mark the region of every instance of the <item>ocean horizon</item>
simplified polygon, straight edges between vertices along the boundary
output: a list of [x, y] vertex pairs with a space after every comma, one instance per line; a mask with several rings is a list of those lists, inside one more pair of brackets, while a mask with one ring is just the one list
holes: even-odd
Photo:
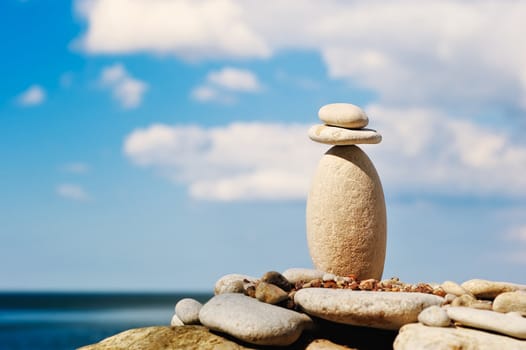
[[209, 299], [214, 293], [198, 292], [144, 292], [128, 291], [111, 292], [93, 291], [88, 292], [68, 291], [61, 292], [27, 291], [2, 291], [0, 295], [0, 350], [23, 350], [27, 349], [46, 350], [68, 350], [95, 343], [107, 337], [131, 328], [159, 325], [169, 325], [174, 311], [174, 307], [178, 300], [189, 297], [203, 302]]

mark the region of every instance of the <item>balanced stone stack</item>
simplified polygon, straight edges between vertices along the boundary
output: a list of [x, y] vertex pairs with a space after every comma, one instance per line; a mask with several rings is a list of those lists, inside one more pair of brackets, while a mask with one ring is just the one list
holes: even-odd
[[334, 146], [323, 155], [313, 179], [307, 202], [306, 218], [307, 238], [311, 257], [317, 269], [343, 276], [352, 275], [360, 279], [374, 278], [380, 280], [383, 272], [386, 249], [386, 213], [384, 196], [382, 186], [374, 165], [366, 154], [356, 144], [375, 144], [381, 142], [381, 135], [374, 130], [365, 128], [369, 120], [364, 111], [355, 105], [344, 103], [334, 103], [322, 107], [318, 114], [324, 125], [316, 125], [310, 128], [309, 136], [312, 140]]

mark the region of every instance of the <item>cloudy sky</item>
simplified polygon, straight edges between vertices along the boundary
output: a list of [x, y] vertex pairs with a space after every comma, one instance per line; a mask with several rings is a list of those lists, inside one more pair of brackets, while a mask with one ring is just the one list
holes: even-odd
[[388, 210], [388, 247], [384, 277], [397, 276], [407, 282], [486, 278], [526, 283], [526, 41], [526, 3], [515, 1], [374, 1], [138, 0], [35, 1], [7, 0], [1, 2], [0, 121], [0, 290], [210, 290], [217, 277], [235, 272], [258, 276], [266, 271], [311, 266], [305, 236], [305, 199], [316, 164], [328, 147], [311, 142], [307, 137], [308, 127], [317, 122], [317, 110], [326, 103], [349, 102], [365, 108], [372, 127], [384, 135], [382, 144], [363, 146], [375, 164], [383, 183]]

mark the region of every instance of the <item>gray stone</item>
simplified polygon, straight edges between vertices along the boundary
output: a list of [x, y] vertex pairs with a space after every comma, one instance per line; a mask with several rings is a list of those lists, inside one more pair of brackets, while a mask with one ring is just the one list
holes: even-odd
[[436, 350], [451, 350], [455, 349], [470, 350], [488, 350], [503, 349], [526, 350], [526, 342], [505, 336], [494, 334], [472, 329], [447, 327], [430, 327], [416, 323], [406, 325], [401, 328], [393, 346], [395, 350], [413, 350], [417, 349]]
[[309, 138], [314, 141], [325, 144], [334, 145], [344, 145], [367, 144], [376, 144], [381, 142], [382, 138], [380, 134], [374, 130], [370, 129], [347, 129], [335, 126], [321, 125], [314, 125], [309, 129], [308, 134]]
[[508, 292], [500, 294], [496, 297], [493, 303], [493, 310], [496, 311], [505, 313], [512, 312], [517, 312], [526, 317], [526, 292], [518, 291], [520, 292]]
[[202, 306], [202, 304], [194, 299], [189, 298], [186, 298], [179, 300], [175, 307], [175, 313], [180, 320], [186, 325], [199, 324], [199, 312]]
[[449, 307], [446, 310], [449, 317], [453, 320], [463, 325], [475, 328], [497, 332], [521, 339], [526, 339], [526, 319], [521, 317], [521, 318], [493, 311], [481, 310], [465, 307]]
[[308, 282], [315, 279], [321, 279], [325, 273], [325, 272], [319, 270], [302, 268], [289, 268], [281, 274], [289, 281], [293, 284], [300, 282]]
[[418, 316], [418, 321], [423, 324], [428, 326], [439, 327], [446, 327], [450, 325], [451, 321], [447, 314], [445, 310], [438, 306], [434, 305], [424, 309]]
[[467, 291], [474, 295], [475, 297], [485, 299], [494, 299], [498, 295], [502, 293], [520, 290], [526, 290], [526, 286], [507, 282], [503, 282], [493, 281], [478, 279], [473, 279], [462, 283], [461, 287]]
[[275, 285], [287, 292], [291, 290], [291, 284], [288, 280], [288, 279], [278, 272], [274, 271], [271, 271], [267, 272], [262, 276], [261, 281]]
[[387, 228], [385, 202], [381, 183], [373, 164], [364, 152], [358, 146], [333, 146], [321, 159], [312, 183], [307, 202], [306, 218], [307, 238], [310, 254], [316, 269], [342, 276], [354, 275], [359, 279], [374, 278], [380, 280], [383, 272], [385, 256]]
[[175, 327], [180, 326], [184, 326], [184, 323], [180, 320], [176, 314], [174, 314], [171, 320], [170, 325], [170, 326]]
[[446, 293], [451, 294], [458, 296], [465, 295], [463, 294], [468, 294], [468, 292], [458, 284], [456, 282], [450, 281], [444, 281], [440, 286]]
[[105, 339], [98, 343], [80, 348], [79, 350], [160, 350], [183, 349], [216, 350], [234, 350], [251, 349], [209, 332], [209, 330], [201, 326], [184, 326], [180, 327], [148, 327], [128, 330], [113, 336]]
[[294, 302], [310, 315], [338, 323], [377, 328], [395, 330], [408, 323], [416, 322], [419, 313], [428, 306], [443, 304], [443, 298], [434, 295], [419, 293], [355, 291], [343, 289], [309, 288], [297, 291], [294, 297]]
[[252, 344], [285, 346], [294, 343], [300, 336], [305, 327], [311, 327], [313, 321], [306, 315], [280, 307], [264, 303], [241, 294], [221, 294], [214, 297], [205, 304], [201, 310], [199, 317], [202, 324], [213, 330], [226, 333], [236, 338]]
[[256, 299], [263, 302], [271, 304], [277, 304], [287, 299], [289, 295], [284, 290], [273, 284], [263, 282], [259, 282], [256, 288], [255, 295]]
[[318, 113], [320, 120], [329, 125], [337, 126], [347, 128], [362, 128], [368, 125], [368, 118], [365, 112], [360, 107], [347, 103], [332, 103], [321, 107]]
[[239, 274], [229, 274], [220, 278], [216, 283], [214, 289], [214, 293], [215, 295], [227, 293], [244, 293], [245, 289], [251, 285], [255, 285], [257, 279], [253, 277], [247, 275]]

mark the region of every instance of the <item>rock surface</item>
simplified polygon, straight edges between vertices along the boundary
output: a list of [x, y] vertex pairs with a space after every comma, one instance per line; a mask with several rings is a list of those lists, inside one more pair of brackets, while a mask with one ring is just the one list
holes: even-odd
[[368, 125], [368, 118], [365, 112], [359, 107], [355, 105], [347, 103], [333, 103], [322, 106], [318, 112], [320, 120], [329, 125], [337, 126], [347, 128], [362, 128]]
[[417, 349], [436, 350], [451, 350], [455, 349], [470, 350], [486, 350], [505, 349], [526, 350], [526, 342], [504, 336], [471, 329], [459, 328], [428, 327], [420, 324], [408, 324], [401, 328], [398, 335], [395, 340], [394, 345], [394, 350], [413, 350]]
[[180, 326], [184, 326], [184, 323], [180, 320], [176, 314], [175, 313], [172, 317], [170, 324], [170, 326], [175, 327]]
[[151, 327], [128, 330], [108, 338], [98, 343], [80, 348], [79, 350], [171, 350], [175, 349], [230, 350], [234, 350], [251, 349], [209, 332], [209, 330], [201, 326], [185, 326], [183, 327]]
[[493, 311], [484, 310], [480, 310], [464, 307], [449, 307], [446, 310], [449, 317], [453, 320], [467, 326], [480, 329], [492, 331], [512, 336], [521, 339], [526, 339], [526, 318], [518, 317]]
[[294, 284], [301, 281], [306, 282], [316, 279], [321, 279], [325, 273], [325, 272], [319, 270], [303, 268], [292, 268], [285, 270], [282, 274], [290, 283]]
[[175, 313], [180, 320], [186, 325], [199, 324], [199, 312], [202, 307], [201, 303], [194, 299], [188, 298], [184, 298], [177, 302], [175, 309]]
[[297, 291], [294, 297], [294, 302], [310, 315], [334, 322], [353, 325], [395, 330], [408, 323], [416, 322], [419, 314], [423, 309], [432, 305], [441, 305], [444, 299], [434, 295], [419, 293], [391, 292], [380, 292], [356, 291], [341, 289], [308, 288]]
[[424, 309], [418, 316], [418, 321], [423, 324], [428, 326], [439, 327], [447, 327], [450, 325], [451, 321], [445, 310], [438, 306], [434, 305]]
[[288, 294], [284, 290], [273, 284], [263, 282], [259, 282], [256, 288], [255, 295], [256, 299], [262, 302], [272, 304], [277, 304], [284, 300], [288, 298]]
[[[247, 275], [239, 274], [229, 274], [220, 278], [216, 283], [214, 289], [214, 294], [235, 293], [244, 293], [244, 289], [250, 284], [254, 284], [258, 280], [255, 278]], [[250, 282], [244, 282], [248, 280]]]
[[444, 281], [440, 286], [446, 293], [458, 296], [460, 296], [468, 293], [465, 289], [455, 282], [451, 281]]
[[374, 165], [363, 151], [356, 146], [333, 146], [321, 159], [311, 187], [307, 202], [306, 220], [308, 247], [316, 269], [342, 276], [353, 274], [360, 279], [374, 278], [380, 280], [383, 272], [386, 244], [386, 213], [384, 196], [382, 186]]
[[498, 295], [502, 293], [507, 292], [516, 291], [520, 289], [526, 289], [526, 286], [523, 286], [511, 283], [505, 282], [492, 281], [479, 279], [473, 279], [462, 283], [461, 287], [475, 296], [475, 297], [485, 299], [494, 299]]
[[510, 312], [517, 312], [526, 317], [526, 292], [519, 291], [521, 292], [509, 292], [503, 293], [497, 296], [493, 303], [493, 310], [496, 311], [505, 313]]
[[283, 346], [292, 344], [299, 338], [304, 328], [311, 326], [312, 321], [307, 315], [276, 306], [264, 303], [241, 294], [221, 294], [214, 297], [204, 305], [200, 312], [199, 317], [202, 324], [213, 330], [226, 333], [249, 343], [261, 345], [274, 345]]
[[274, 271], [269, 271], [262, 276], [261, 281], [264, 282], [272, 284], [279, 287], [280, 288], [285, 291], [290, 291], [292, 286], [291, 285], [290, 281], [288, 279], [278, 272]]
[[308, 345], [305, 349], [306, 350], [347, 350], [351, 349], [349, 347], [336, 344], [328, 340], [324, 339], [316, 339]]
[[309, 129], [308, 134], [309, 138], [314, 141], [325, 144], [334, 145], [344, 145], [367, 144], [376, 144], [381, 142], [382, 138], [380, 134], [374, 130], [370, 129], [347, 129], [335, 126], [321, 125], [314, 125]]

